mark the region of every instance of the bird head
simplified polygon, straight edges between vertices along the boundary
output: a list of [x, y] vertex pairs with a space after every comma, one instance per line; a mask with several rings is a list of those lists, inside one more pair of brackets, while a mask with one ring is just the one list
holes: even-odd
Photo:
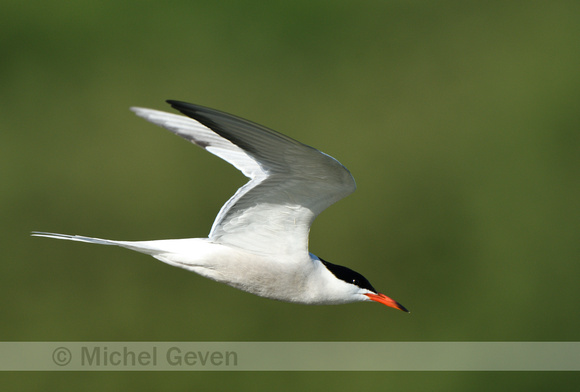
[[409, 311], [402, 305], [384, 294], [377, 292], [367, 279], [359, 273], [350, 269], [350, 268], [330, 263], [319, 258], [320, 262], [338, 279], [350, 285], [354, 296], [359, 297], [359, 300], [364, 301], [374, 301], [396, 309], [398, 309], [409, 313]]

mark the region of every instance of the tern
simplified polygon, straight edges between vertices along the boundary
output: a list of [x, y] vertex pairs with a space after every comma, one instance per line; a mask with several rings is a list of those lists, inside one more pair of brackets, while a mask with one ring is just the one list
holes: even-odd
[[183, 268], [213, 280], [262, 297], [294, 303], [314, 305], [326, 305], [368, 301], [373, 301], [407, 312], [405, 307], [375, 289], [365, 277], [349, 268], [327, 262], [308, 251], [308, 238], [311, 224], [323, 210], [356, 190], [355, 182], [350, 172], [334, 158], [320, 151], [260, 125], [220, 111], [189, 103], [169, 100], [169, 104], [183, 115], [136, 107], [130, 108], [136, 115], [164, 128], [230, 163], [250, 179], [221, 208], [207, 238], [195, 238], [143, 241], [118, 241], [82, 236], [33, 231], [31, 235], [106, 245], [115, 245], [146, 254], [172, 266]]

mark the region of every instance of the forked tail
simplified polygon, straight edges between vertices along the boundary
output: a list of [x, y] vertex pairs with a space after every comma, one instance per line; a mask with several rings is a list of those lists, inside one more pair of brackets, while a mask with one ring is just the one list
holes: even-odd
[[52, 238], [69, 240], [81, 242], [92, 243], [103, 245], [113, 245], [122, 246], [123, 242], [90, 237], [76, 235], [58, 234], [59, 233], [39, 232], [35, 231], [31, 233], [32, 236]]
[[118, 246], [139, 252], [152, 255], [157, 255], [165, 251], [159, 247], [159, 241], [120, 241], [97, 238], [91, 237], [44, 232], [37, 232], [35, 231], [30, 234], [33, 236], [67, 240], [104, 245], [111, 245]]

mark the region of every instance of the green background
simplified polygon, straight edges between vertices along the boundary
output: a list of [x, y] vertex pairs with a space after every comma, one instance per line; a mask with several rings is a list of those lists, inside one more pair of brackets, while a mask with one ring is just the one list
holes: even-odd
[[[0, 5], [0, 299], [0, 341], [576, 341], [580, 340], [579, 287], [580, 2], [574, 1], [222, 1], [3, 1]], [[206, 236], [217, 210], [246, 179], [226, 163], [130, 113], [130, 105], [170, 110], [164, 99], [191, 101], [251, 119], [333, 155], [351, 170], [359, 190], [320, 215], [311, 232], [311, 251], [330, 261], [360, 271], [378, 289], [410, 308], [410, 315], [373, 303], [312, 307], [269, 301], [213, 282], [127, 250], [30, 237], [28, 232], [37, 230], [131, 240]], [[202, 373], [17, 373], [0, 375], [1, 384], [21, 391], [70, 389], [89, 391], [116, 390], [294, 390], [307, 388], [460, 391], [569, 389], [580, 384], [578, 373]]]

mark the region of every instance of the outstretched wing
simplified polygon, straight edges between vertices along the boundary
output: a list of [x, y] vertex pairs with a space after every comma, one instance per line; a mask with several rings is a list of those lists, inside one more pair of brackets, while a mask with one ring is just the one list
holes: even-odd
[[317, 215], [329, 206], [354, 191], [356, 187], [350, 172], [335, 159], [315, 149], [262, 126], [226, 113], [196, 105], [177, 101], [167, 101], [175, 108], [188, 117], [142, 108], [131, 108], [137, 115], [165, 128], [216, 155], [239, 169], [250, 181], [238, 190], [221, 209], [212, 227], [209, 237], [212, 241], [264, 254], [292, 254], [298, 252], [308, 252], [308, 235], [311, 224]]

